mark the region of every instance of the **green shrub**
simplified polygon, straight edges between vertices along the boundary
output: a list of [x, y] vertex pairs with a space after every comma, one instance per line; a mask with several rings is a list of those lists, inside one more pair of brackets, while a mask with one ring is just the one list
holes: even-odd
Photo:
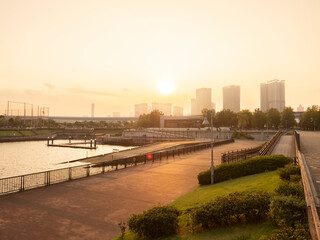
[[[235, 163], [229, 164], [222, 164], [216, 167], [214, 171], [214, 181], [215, 183], [244, 176], [250, 175], [267, 171], [271, 171], [284, 166], [289, 163], [293, 160], [291, 158], [280, 155], [271, 155], [269, 156], [265, 156], [252, 158]], [[198, 178], [199, 184], [203, 185], [210, 184], [211, 180], [211, 171], [210, 169], [199, 173]]]
[[283, 224], [287, 226], [293, 226], [295, 222], [297, 222], [304, 223], [306, 219], [306, 204], [304, 200], [300, 198], [298, 198], [294, 196], [286, 196], [278, 195], [280, 196], [275, 196], [272, 200], [270, 206], [270, 213], [271, 217], [277, 225], [279, 225]]
[[288, 164], [283, 168], [279, 169], [279, 175], [282, 180], [287, 180], [288, 182], [291, 178], [291, 176], [301, 176], [301, 174], [300, 167], [292, 164]]
[[193, 214], [191, 214], [191, 219], [193, 226], [200, 226], [205, 229], [211, 228], [217, 226], [223, 226], [230, 225], [236, 223], [243, 223], [255, 221], [263, 219], [267, 216], [269, 210], [270, 196], [267, 192], [236, 192], [225, 196], [221, 196], [217, 198], [213, 201], [208, 202], [199, 207], [193, 208]]
[[169, 236], [176, 233], [178, 226], [178, 217], [180, 213], [176, 208], [169, 206], [157, 206], [145, 211], [141, 214], [137, 215], [132, 215], [128, 221], [129, 229], [136, 233], [141, 237], [142, 236], [152, 239], [156, 238]]
[[285, 226], [280, 226], [280, 228], [273, 231], [272, 235], [268, 238], [265, 239], [272, 240], [311, 240], [310, 231], [309, 233], [308, 225], [304, 224], [304, 225], [297, 223], [292, 227]]
[[255, 138], [250, 135], [246, 133], [242, 132], [233, 132], [231, 137], [234, 139], [248, 139], [252, 140]]
[[280, 195], [288, 196], [292, 195], [298, 197], [302, 199], [304, 199], [304, 190], [303, 186], [301, 182], [282, 182], [276, 190], [275, 188], [275, 192]]

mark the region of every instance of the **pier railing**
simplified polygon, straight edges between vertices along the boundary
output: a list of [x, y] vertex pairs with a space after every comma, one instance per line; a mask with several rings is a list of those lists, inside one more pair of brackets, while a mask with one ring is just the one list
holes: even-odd
[[[118, 170], [146, 163], [151, 161], [153, 162], [157, 160], [161, 161], [172, 157], [183, 155], [211, 147], [210, 142], [206, 143], [195, 144], [181, 147], [176, 147], [173, 149], [169, 149], [147, 153], [126, 158], [114, 160], [98, 164], [85, 164], [77, 166], [69, 167], [47, 171], [5, 178], [0, 179], [0, 195], [23, 191], [39, 187], [48, 186], [58, 183], [91, 176]], [[214, 146], [217, 146], [233, 142], [234, 142], [233, 138], [228, 140], [225, 140], [214, 142]]]
[[261, 145], [253, 148], [249, 148], [232, 151], [228, 151], [221, 154], [221, 163], [227, 163], [227, 164], [241, 161], [254, 156], [258, 155], [260, 150], [263, 148], [264, 144]]
[[305, 161], [303, 154], [300, 151], [300, 134], [296, 131], [294, 132], [295, 146], [295, 150], [298, 164], [300, 165], [301, 171], [301, 175], [304, 188], [305, 198], [305, 199], [307, 206], [307, 211], [309, 227], [312, 240], [320, 240], [320, 224], [319, 217], [314, 198], [315, 197], [312, 191], [312, 181], [311, 176], [309, 179], [310, 174], [308, 172], [308, 168]]
[[272, 151], [279, 140], [282, 134], [282, 131], [280, 130], [274, 135], [273, 135], [271, 139], [263, 146], [259, 152], [259, 155], [262, 156], [268, 155], [271, 154]]

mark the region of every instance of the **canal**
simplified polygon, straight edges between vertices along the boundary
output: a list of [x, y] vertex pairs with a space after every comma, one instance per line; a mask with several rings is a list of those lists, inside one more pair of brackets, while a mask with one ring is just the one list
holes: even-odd
[[[97, 155], [109, 153], [113, 151], [113, 149], [123, 150], [132, 148], [133, 147], [128, 147], [109, 145], [98, 145], [96, 150], [55, 147], [48, 147], [46, 141], [31, 141], [27, 142], [18, 142], [0, 143], [0, 178], [2, 178], [32, 173], [50, 170], [62, 168], [66, 167], [83, 165], [83, 163], [78, 162], [61, 164], [65, 162], [82, 158], [95, 156]], [[67, 140], [55, 140], [55, 144], [67, 143]]]

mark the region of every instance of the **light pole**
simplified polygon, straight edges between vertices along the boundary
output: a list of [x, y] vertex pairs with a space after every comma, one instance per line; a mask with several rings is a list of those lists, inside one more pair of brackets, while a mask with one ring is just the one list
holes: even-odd
[[[211, 113], [211, 121], [210, 125], [211, 137], [211, 184], [215, 183], [214, 182], [214, 170], [213, 153], [213, 116], [212, 116], [213, 114]], [[207, 119], [207, 116], [205, 116], [205, 118], [202, 124], [205, 125], [209, 125], [209, 123]]]
[[314, 124], [313, 128], [314, 126], [313, 131], [315, 131], [315, 119], [313, 118], [311, 118], [311, 123], [313, 120], [313, 126]]

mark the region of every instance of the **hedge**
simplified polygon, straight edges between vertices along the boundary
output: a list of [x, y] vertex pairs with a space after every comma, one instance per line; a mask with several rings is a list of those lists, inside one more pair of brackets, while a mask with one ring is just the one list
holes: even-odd
[[218, 226], [224, 226], [231, 225], [237, 223], [245, 223], [265, 219], [269, 211], [270, 197], [269, 193], [256, 191], [257, 192], [252, 191], [250, 192], [238, 192], [232, 193], [228, 195], [218, 197], [213, 201], [208, 202], [199, 207], [192, 209], [191, 219], [194, 226], [200, 226], [205, 229], [212, 228]]
[[[214, 182], [216, 183], [231, 179], [238, 178], [244, 176], [260, 173], [267, 171], [272, 171], [285, 166], [287, 164], [293, 161], [291, 158], [280, 155], [270, 155], [268, 156], [261, 156], [252, 158], [235, 163], [229, 164], [222, 164], [215, 167], [214, 172]], [[205, 185], [210, 184], [211, 180], [211, 170], [209, 169], [199, 173], [198, 176], [198, 180], [200, 185]]]
[[146, 237], [152, 239], [156, 238], [169, 236], [175, 234], [178, 228], [178, 217], [180, 213], [176, 208], [169, 206], [157, 206], [145, 211], [141, 214], [136, 215], [132, 215], [128, 221], [129, 229], [136, 233], [141, 237]]

